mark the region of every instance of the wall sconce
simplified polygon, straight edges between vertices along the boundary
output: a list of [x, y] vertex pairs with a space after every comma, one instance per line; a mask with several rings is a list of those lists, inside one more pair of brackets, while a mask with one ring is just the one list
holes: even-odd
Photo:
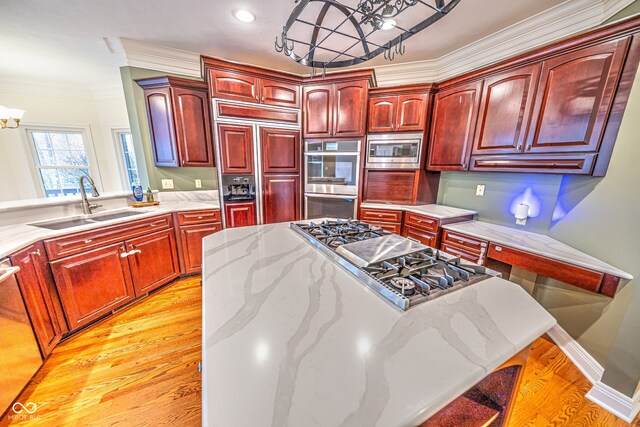
[[515, 211], [516, 224], [521, 225], [526, 225], [527, 220], [529, 215], [530, 206], [527, 204], [523, 203], [519, 203], [516, 208]]
[[[24, 110], [10, 108], [0, 105], [0, 129], [14, 129], [19, 127], [21, 120], [24, 114]], [[14, 126], [8, 125], [8, 120], [12, 120], [15, 124]]]

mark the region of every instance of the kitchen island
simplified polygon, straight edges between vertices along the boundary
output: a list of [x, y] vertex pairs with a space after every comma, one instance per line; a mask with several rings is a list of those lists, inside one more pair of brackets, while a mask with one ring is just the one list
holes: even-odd
[[204, 239], [203, 302], [203, 426], [249, 425], [360, 426], [395, 426], [416, 425], [428, 418], [543, 334], [555, 324], [555, 320], [519, 286], [499, 278], [491, 278], [416, 306], [402, 312], [374, 293], [353, 276], [282, 223], [224, 230]]

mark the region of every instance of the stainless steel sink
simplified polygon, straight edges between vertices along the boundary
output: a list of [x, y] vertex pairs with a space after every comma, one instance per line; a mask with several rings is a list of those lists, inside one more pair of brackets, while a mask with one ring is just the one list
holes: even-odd
[[106, 221], [116, 219], [129, 217], [139, 215], [147, 212], [141, 211], [132, 211], [128, 210], [126, 211], [115, 212], [111, 213], [95, 214], [90, 217], [92, 221]]
[[59, 230], [74, 227], [90, 224], [95, 224], [96, 222], [90, 219], [83, 217], [76, 217], [72, 218], [67, 218], [59, 220], [46, 222], [34, 223], [28, 225], [54, 230]]
[[27, 224], [32, 226], [54, 230], [59, 230], [91, 224], [97, 224], [101, 222], [135, 216], [147, 213], [146, 211], [121, 210], [113, 212], [108, 212], [99, 213], [88, 216], [78, 216], [65, 218], [49, 221], [45, 221]]

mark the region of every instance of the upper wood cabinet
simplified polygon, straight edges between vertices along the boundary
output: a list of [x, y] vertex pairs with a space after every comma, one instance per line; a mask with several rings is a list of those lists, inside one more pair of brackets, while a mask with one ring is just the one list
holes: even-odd
[[49, 265], [44, 247], [41, 242], [10, 255], [12, 265], [20, 267], [17, 278], [25, 303], [43, 358], [47, 357], [60, 340], [63, 334], [68, 331], [61, 305]]
[[427, 169], [442, 171], [459, 171], [467, 169], [471, 150], [478, 112], [482, 87], [482, 81], [462, 85], [436, 93], [435, 99], [431, 131]]
[[369, 97], [368, 132], [420, 131], [424, 131], [428, 112], [428, 93], [408, 93], [391, 96], [378, 96], [382, 93], [377, 92], [375, 97]]
[[586, 152], [598, 150], [619, 79], [629, 40], [623, 39], [588, 47], [543, 61], [539, 88], [536, 96], [531, 129], [527, 139], [526, 152], [535, 153]]
[[484, 80], [484, 89], [481, 100], [473, 150], [473, 154], [504, 154], [519, 153], [523, 151], [527, 131], [537, 83], [539, 78], [540, 64], [534, 64], [519, 69], [502, 73]]
[[262, 156], [262, 172], [267, 174], [274, 173], [299, 173], [300, 169], [301, 154], [301, 147], [300, 132], [293, 130], [266, 128], [260, 128], [261, 139], [260, 137]]
[[137, 80], [138, 85], [143, 87], [147, 112], [155, 165], [165, 167], [214, 167], [213, 140], [211, 129], [211, 116], [206, 84], [199, 81], [170, 77], [159, 77], [149, 79]]
[[206, 73], [208, 80], [210, 93], [213, 98], [224, 99], [282, 107], [286, 107], [300, 109], [300, 97], [301, 91], [299, 82], [300, 78], [296, 76], [265, 69], [234, 64], [212, 58], [203, 57], [204, 65], [208, 72]]
[[249, 125], [218, 124], [218, 134], [220, 146], [220, 157], [222, 173], [245, 174], [249, 175], [253, 173], [253, 127]]
[[328, 83], [305, 86], [303, 93], [303, 129], [304, 137], [341, 137], [364, 136], [366, 127], [366, 105], [368, 84], [366, 80], [345, 81], [347, 82]]

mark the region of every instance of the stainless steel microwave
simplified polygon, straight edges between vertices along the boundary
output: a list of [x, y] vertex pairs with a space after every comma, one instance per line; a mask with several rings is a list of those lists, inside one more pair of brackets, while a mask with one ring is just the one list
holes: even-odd
[[370, 169], [400, 168], [415, 169], [419, 169], [421, 165], [422, 155], [423, 134], [419, 133], [413, 134], [370, 134], [367, 138], [367, 151], [365, 168]]

